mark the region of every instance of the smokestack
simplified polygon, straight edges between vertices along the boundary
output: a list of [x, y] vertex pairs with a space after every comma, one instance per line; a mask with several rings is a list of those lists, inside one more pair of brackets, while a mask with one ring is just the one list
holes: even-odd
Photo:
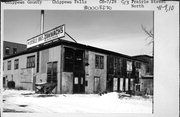
[[44, 10], [41, 10], [41, 20], [40, 33], [42, 34], [44, 31]]

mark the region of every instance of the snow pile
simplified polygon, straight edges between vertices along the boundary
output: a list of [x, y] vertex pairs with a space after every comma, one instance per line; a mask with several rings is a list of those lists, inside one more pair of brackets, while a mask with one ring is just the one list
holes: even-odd
[[106, 100], [110, 99], [113, 100], [117, 100], [118, 98], [118, 93], [116, 92], [110, 92], [112, 93], [108, 93], [101, 96], [101, 99], [105, 99]]
[[18, 90], [5, 90], [3, 93], [4, 103], [3, 107], [6, 112], [36, 112], [34, 113], [40, 112], [40, 113], [44, 112], [55, 113], [53, 112], [62, 113], [152, 113], [152, 99], [150, 98], [145, 99], [142, 97], [138, 96], [134, 96], [130, 97], [126, 96], [125, 98], [119, 98], [119, 95], [126, 95], [124, 94], [119, 94], [115, 92], [104, 94], [100, 96], [101, 95], [95, 94], [60, 94], [50, 95], [40, 94], [36, 94], [32, 91]]

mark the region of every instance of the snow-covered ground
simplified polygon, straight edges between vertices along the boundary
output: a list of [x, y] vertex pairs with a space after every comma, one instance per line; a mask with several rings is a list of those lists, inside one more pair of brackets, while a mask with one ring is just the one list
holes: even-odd
[[3, 93], [3, 106], [4, 112], [21, 112], [40, 113], [44, 112], [51, 113], [152, 113], [152, 97], [146, 98], [145, 98], [138, 96], [131, 96], [133, 97], [125, 96], [121, 96], [121, 98], [119, 98], [119, 94], [115, 92], [105, 94], [100, 96], [101, 95], [95, 94], [58, 94], [48, 95], [40, 94], [36, 94], [32, 91], [22, 90], [5, 90]]

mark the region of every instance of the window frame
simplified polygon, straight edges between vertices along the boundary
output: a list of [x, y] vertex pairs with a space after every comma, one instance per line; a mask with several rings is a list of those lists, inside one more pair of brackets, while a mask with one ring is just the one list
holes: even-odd
[[[5, 55], [10, 55], [10, 47], [5, 47]], [[7, 52], [8, 49], [8, 54]]]
[[13, 48], [13, 54], [16, 54], [17, 52], [17, 48]]
[[102, 55], [97, 55], [96, 53], [95, 58], [95, 68], [98, 69], [104, 69], [104, 56]]
[[10, 59], [7, 63], [7, 70], [11, 70], [11, 61]]
[[15, 71], [17, 69], [19, 69], [19, 59], [15, 59], [14, 62], [14, 67]]
[[27, 62], [26, 67], [29, 68], [35, 68], [35, 55], [31, 55], [33, 56], [28, 56], [27, 58]]
[[63, 71], [66, 72], [73, 72], [74, 70], [74, 53], [75, 55], [74, 50], [73, 48], [65, 47], [64, 50], [65, 51], [64, 54], [64, 59], [63, 57], [64, 61], [64, 66]]

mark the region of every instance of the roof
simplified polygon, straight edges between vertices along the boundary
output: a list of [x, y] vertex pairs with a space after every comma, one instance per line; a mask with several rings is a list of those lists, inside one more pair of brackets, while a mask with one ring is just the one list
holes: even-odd
[[136, 58], [139, 57], [144, 57], [153, 58], [153, 56], [145, 55], [137, 55], [132, 57]]
[[27, 48], [27, 49], [21, 52], [17, 53], [16, 54], [5, 57], [4, 56], [4, 60], [14, 57], [19, 56], [25, 54], [27, 54], [43, 50], [53, 47], [59, 46], [60, 45], [64, 45], [71, 46], [75, 47], [89, 50], [102, 53], [110, 55], [119, 56], [124, 57], [128, 59], [140, 61], [142, 62], [143, 61], [133, 58], [130, 56], [123, 54], [122, 54], [115, 52], [103, 49], [102, 49], [95, 47], [87, 45], [82, 44], [69, 41], [61, 39], [55, 39], [55, 40], [48, 42], [42, 45], [36, 46], [31, 48]]
[[141, 78], [143, 79], [153, 79], [155, 77], [152, 75], [146, 75]]
[[7, 43], [20, 45], [24, 46], [28, 46], [25, 44], [15, 42], [5, 41], [3, 41], [4, 44]]

